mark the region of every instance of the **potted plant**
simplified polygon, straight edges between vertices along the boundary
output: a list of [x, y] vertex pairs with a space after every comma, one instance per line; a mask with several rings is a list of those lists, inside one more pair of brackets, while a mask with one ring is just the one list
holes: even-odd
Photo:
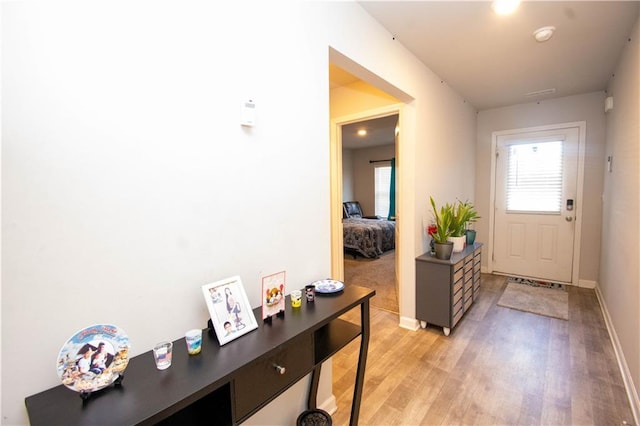
[[452, 233], [453, 209], [453, 205], [448, 203], [438, 209], [433, 198], [430, 196], [430, 200], [435, 219], [436, 230], [431, 235], [435, 243], [435, 252], [436, 258], [446, 260], [450, 259], [453, 248], [453, 243], [448, 240]]
[[[474, 205], [468, 201], [462, 202], [458, 200], [453, 207], [452, 230], [451, 238], [454, 243], [453, 252], [459, 252], [463, 250], [465, 243], [468, 239], [467, 232], [467, 225], [476, 221], [479, 217]], [[475, 234], [472, 239], [475, 240]]]

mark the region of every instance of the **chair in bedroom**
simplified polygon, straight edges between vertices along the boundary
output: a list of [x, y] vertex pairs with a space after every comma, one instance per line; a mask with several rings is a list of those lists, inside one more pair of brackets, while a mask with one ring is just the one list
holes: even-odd
[[363, 212], [360, 203], [357, 201], [348, 201], [343, 203], [343, 218], [354, 218], [377, 219], [381, 219], [381, 216], [363, 216]]

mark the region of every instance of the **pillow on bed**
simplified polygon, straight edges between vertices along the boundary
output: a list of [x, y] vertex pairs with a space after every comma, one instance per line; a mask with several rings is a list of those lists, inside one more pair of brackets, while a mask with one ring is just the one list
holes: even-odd
[[360, 205], [358, 201], [349, 201], [347, 202], [343, 202], [343, 218], [362, 218], [362, 210]]

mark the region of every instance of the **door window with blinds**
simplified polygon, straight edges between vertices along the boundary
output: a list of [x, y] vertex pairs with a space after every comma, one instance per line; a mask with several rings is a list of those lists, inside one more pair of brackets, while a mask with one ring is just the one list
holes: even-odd
[[390, 190], [391, 166], [375, 166], [374, 172], [375, 208], [375, 215], [383, 217], [387, 217], [389, 215], [390, 201]]
[[560, 214], [562, 206], [563, 162], [563, 141], [558, 141], [513, 144], [508, 147], [506, 194], [506, 211], [510, 213], [520, 213], [531, 212], [553, 214]]

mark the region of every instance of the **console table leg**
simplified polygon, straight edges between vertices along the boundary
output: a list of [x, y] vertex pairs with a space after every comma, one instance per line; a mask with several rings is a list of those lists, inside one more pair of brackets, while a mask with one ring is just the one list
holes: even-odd
[[307, 410], [313, 410], [317, 408], [317, 394], [320, 376], [321, 370], [321, 364], [319, 364], [313, 369], [312, 373], [309, 393], [307, 405]]
[[361, 304], [361, 325], [362, 329], [361, 340], [358, 364], [354, 389], [354, 395], [352, 405], [350, 423], [351, 426], [357, 426], [359, 418], [360, 405], [363, 392], [364, 378], [368, 348], [370, 327], [369, 298]]

